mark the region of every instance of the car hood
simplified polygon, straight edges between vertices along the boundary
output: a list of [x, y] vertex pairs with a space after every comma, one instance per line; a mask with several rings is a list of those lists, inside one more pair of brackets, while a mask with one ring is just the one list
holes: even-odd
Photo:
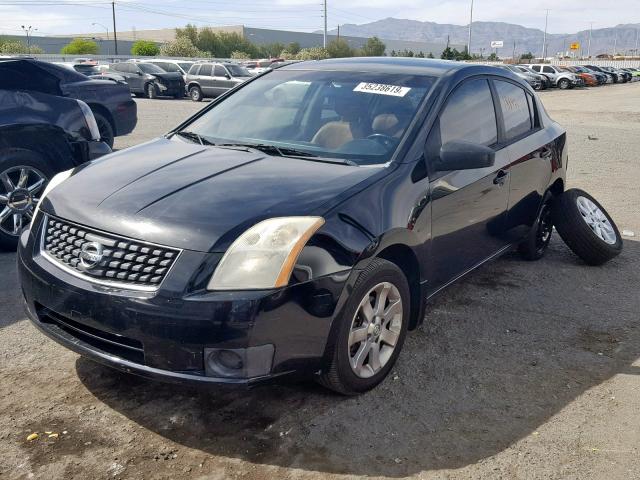
[[41, 207], [43, 211], [86, 226], [163, 245], [199, 251], [224, 251], [235, 238], [253, 224], [268, 217], [298, 215], [321, 215], [337, 201], [336, 197], [347, 190], [361, 184], [384, 167], [370, 168], [266, 155], [260, 152], [198, 145], [175, 139], [160, 138], [151, 142], [112, 154], [78, 168], [70, 178], [54, 189], [43, 201]]
[[152, 73], [148, 75], [150, 75], [164, 80], [171, 81], [183, 80], [183, 77], [181, 73], [175, 72], [165, 72], [161, 73]]

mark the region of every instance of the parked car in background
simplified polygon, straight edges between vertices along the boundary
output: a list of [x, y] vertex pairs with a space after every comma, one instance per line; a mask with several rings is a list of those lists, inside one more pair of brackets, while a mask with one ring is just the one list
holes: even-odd
[[[56, 187], [45, 197], [32, 227], [21, 236], [17, 266], [27, 311], [34, 325], [49, 337], [84, 356], [123, 371], [157, 379], [247, 386], [290, 377], [309, 377], [338, 392], [355, 395], [376, 387], [393, 369], [407, 333], [422, 323], [426, 300], [477, 267], [516, 246], [526, 260], [542, 258], [552, 237], [551, 205], [563, 195], [567, 157], [566, 131], [549, 117], [532, 88], [512, 72], [488, 66], [412, 58], [380, 58], [319, 60], [281, 67], [244, 84], [200, 112], [167, 135], [55, 178]], [[296, 102], [274, 103], [270, 92], [276, 88]]]
[[626, 83], [630, 81], [631, 81], [631, 77], [630, 73], [622, 69], [614, 67], [600, 67], [605, 70], [613, 73], [617, 75], [618, 81], [620, 83]]
[[543, 87], [543, 83], [541, 75], [527, 72], [524, 72], [520, 69], [513, 65], [495, 65], [496, 67], [505, 69], [510, 71], [525, 81], [535, 90], [541, 90]]
[[280, 59], [273, 60], [271, 59], [263, 59], [257, 60], [246, 61], [241, 64], [253, 75], [256, 75], [262, 73], [270, 68], [273, 63], [282, 60]]
[[585, 65], [584, 68], [586, 68], [592, 71], [594, 71], [598, 72], [607, 76], [607, 83], [617, 83], [618, 81], [618, 77], [615, 73], [607, 71], [601, 67], [592, 65]]
[[91, 79], [71, 68], [37, 60], [20, 59], [18, 60], [8, 60], [0, 62], [0, 77], [5, 75], [29, 79], [25, 84], [24, 90], [49, 92], [54, 87], [61, 95], [82, 100], [91, 108], [100, 131], [101, 138], [112, 148], [114, 137], [129, 134], [137, 124], [137, 106], [131, 97], [129, 87], [125, 84], [119, 84], [113, 81]]
[[549, 78], [543, 74], [535, 71], [525, 65], [514, 65], [514, 67], [523, 73], [527, 73], [529, 74], [536, 75], [540, 78], [541, 84], [541, 89], [543, 90], [551, 87], [551, 82]]
[[570, 70], [571, 70], [578, 75], [581, 74], [588, 74], [593, 76], [597, 80], [598, 85], [602, 85], [606, 84], [608, 80], [608, 76], [602, 72], [598, 72], [594, 70], [591, 70], [583, 66], [569, 66]]
[[105, 69], [101, 69], [98, 65], [69, 62], [51, 62], [54, 64], [69, 69], [73, 70], [86, 76], [89, 78], [101, 80], [111, 80], [115, 82], [127, 85], [125, 78], [121, 75], [109, 71]]
[[631, 74], [631, 81], [640, 81], [640, 69], [629, 67], [621, 69], [628, 72]]
[[92, 112], [88, 105], [80, 100], [64, 97], [56, 82], [46, 82], [32, 76], [11, 72], [2, 68], [4, 62], [0, 62], [0, 249], [15, 249], [20, 234], [33, 218], [34, 210], [50, 179], [58, 173], [110, 152], [109, 146], [100, 140], [100, 133]]
[[583, 80], [584, 84], [591, 87], [600, 85], [600, 83], [596, 77], [596, 76], [590, 73], [584, 71], [580, 71], [577, 67], [569, 66], [561, 66], [560, 69], [569, 72], [573, 73]]
[[181, 99], [184, 95], [184, 81], [181, 74], [177, 72], [166, 72], [161, 68], [151, 63], [137, 62], [128, 62], [113, 63], [109, 65], [109, 71], [114, 72], [124, 77], [132, 93], [137, 96], [145, 96], [148, 98], [153, 99], [159, 96], [168, 96]]
[[186, 88], [190, 98], [194, 101], [201, 101], [206, 97], [215, 97], [242, 83], [252, 77], [248, 70], [243, 66], [239, 64], [228, 62], [200, 62], [193, 65], [188, 72], [186, 79]]
[[181, 74], [186, 84], [186, 77], [187, 73], [191, 67], [195, 62], [186, 60], [175, 60], [171, 59], [153, 58], [155, 59], [142, 60], [141, 63], [150, 63], [155, 65], [161, 68], [167, 72], [176, 72]]
[[580, 85], [582, 83], [574, 73], [563, 71], [559, 67], [547, 64], [528, 64], [527, 66], [536, 72], [546, 75], [550, 80], [552, 85], [561, 89], [570, 89]]

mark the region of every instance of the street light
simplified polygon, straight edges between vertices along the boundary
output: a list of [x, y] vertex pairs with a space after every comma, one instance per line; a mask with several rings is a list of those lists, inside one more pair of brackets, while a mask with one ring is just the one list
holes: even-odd
[[35, 28], [31, 28], [33, 27], [30, 25], [26, 27], [24, 25], [20, 26], [25, 33], [27, 38], [27, 42], [28, 54], [30, 54], [30, 35], [32, 31], [36, 31], [39, 29]]

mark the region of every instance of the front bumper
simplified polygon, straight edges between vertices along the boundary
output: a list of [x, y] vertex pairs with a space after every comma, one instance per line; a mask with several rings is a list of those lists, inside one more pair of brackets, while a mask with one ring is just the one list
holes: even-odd
[[[156, 292], [143, 292], [97, 284], [70, 274], [39, 254], [34, 236], [26, 230], [21, 237], [18, 252], [18, 270], [28, 316], [38, 329], [62, 345], [82, 355], [119, 370], [150, 378], [172, 382], [189, 381], [251, 386], [287, 376], [310, 377], [322, 367], [322, 362], [333, 319], [343, 301], [343, 293], [351, 272], [342, 272], [273, 291], [215, 292], [200, 291], [189, 293], [185, 291], [186, 279], [203, 264], [212, 262], [211, 257], [217, 255], [184, 250]], [[206, 367], [205, 349], [224, 349], [242, 351], [269, 345], [274, 347], [269, 369], [259, 376], [212, 376], [211, 369]], [[264, 365], [249, 365], [248, 371], [264, 371]]]

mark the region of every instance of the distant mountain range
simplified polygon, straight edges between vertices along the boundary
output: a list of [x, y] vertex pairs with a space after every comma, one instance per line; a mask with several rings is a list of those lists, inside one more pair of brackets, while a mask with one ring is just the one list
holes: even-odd
[[[451, 44], [466, 44], [468, 39], [468, 25], [441, 24], [433, 22], [391, 18], [359, 25], [345, 24], [340, 26], [340, 35], [366, 37], [376, 36], [382, 39], [389, 39], [419, 42], [431, 42], [446, 43], [448, 39]], [[471, 49], [472, 53], [480, 53], [482, 48], [485, 53], [491, 51], [490, 42], [494, 40], [502, 40], [505, 46], [497, 52], [501, 56], [511, 56], [515, 45], [516, 54], [530, 52], [537, 56], [542, 54], [544, 32], [540, 29], [530, 28], [514, 24], [499, 22], [473, 22]], [[628, 53], [638, 47], [637, 40], [640, 24], [626, 24], [608, 28], [593, 29], [591, 39], [591, 56], [614, 52], [614, 44], [617, 53]], [[547, 34], [547, 55], [551, 56], [569, 49], [571, 43], [578, 42], [581, 46], [582, 54], [587, 55], [589, 30], [584, 30], [576, 33], [560, 34]], [[332, 30], [330, 34], [335, 34], [337, 30]]]

